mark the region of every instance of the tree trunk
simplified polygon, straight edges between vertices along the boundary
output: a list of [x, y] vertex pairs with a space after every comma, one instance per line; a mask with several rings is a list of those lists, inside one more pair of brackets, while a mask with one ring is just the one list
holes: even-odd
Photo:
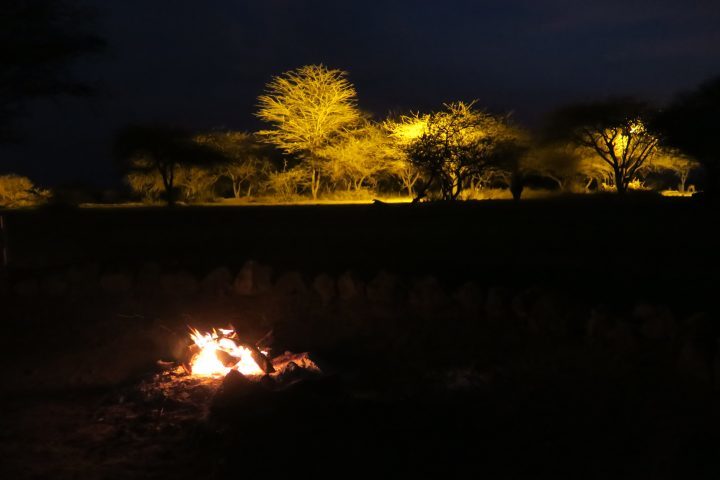
[[688, 172], [681, 172], [680, 175], [680, 182], [678, 188], [680, 192], [685, 192], [686, 188], [686, 184], [688, 176]]
[[614, 168], [615, 180], [617, 193], [621, 194], [625, 194], [627, 190], [627, 186], [625, 185], [625, 181], [623, 176], [619, 169], [618, 168]]
[[171, 207], [175, 205], [174, 190], [174, 168], [169, 166], [169, 169], [161, 169], [161, 173], [163, 182], [163, 185], [165, 189], [167, 205]]
[[517, 172], [512, 174], [510, 184], [510, 190], [514, 201], [520, 201], [522, 193], [524, 189], [524, 179], [521, 173]]
[[317, 200], [317, 196], [319, 191], [320, 183], [320, 175], [318, 171], [314, 168], [312, 169], [311, 184], [311, 192], [313, 200]]

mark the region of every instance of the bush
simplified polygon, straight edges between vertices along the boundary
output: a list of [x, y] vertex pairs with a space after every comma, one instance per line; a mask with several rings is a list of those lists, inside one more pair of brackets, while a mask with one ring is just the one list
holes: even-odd
[[29, 178], [13, 174], [0, 176], [0, 206], [5, 207], [22, 207], [39, 205], [46, 202], [50, 196], [50, 192], [36, 187]]

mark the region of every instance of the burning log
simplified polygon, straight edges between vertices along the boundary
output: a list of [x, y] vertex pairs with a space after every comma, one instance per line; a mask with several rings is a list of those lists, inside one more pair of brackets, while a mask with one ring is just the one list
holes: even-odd
[[240, 342], [236, 341], [237, 345], [245, 348], [249, 350], [252, 358], [258, 366], [264, 373], [269, 374], [276, 372], [273, 364], [267, 357], [264, 353], [259, 350], [259, 348], [252, 344], [244, 342]]
[[277, 371], [284, 371], [293, 363], [294, 368], [299, 367], [314, 373], [322, 373], [321, 369], [311, 360], [309, 353], [305, 352], [296, 354], [286, 350], [285, 354], [273, 358], [272, 363], [274, 367]]

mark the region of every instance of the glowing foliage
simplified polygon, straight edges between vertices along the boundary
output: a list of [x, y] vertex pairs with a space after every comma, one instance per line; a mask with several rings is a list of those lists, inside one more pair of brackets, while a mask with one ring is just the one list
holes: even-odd
[[649, 169], [656, 172], [671, 172], [679, 179], [678, 190], [681, 193], [686, 191], [688, 177], [693, 170], [700, 167], [700, 163], [676, 150], [663, 148], [658, 150], [651, 163]]
[[347, 190], [353, 190], [357, 191], [364, 187], [375, 187], [379, 176], [390, 169], [391, 163], [398, 153], [393, 147], [392, 141], [379, 126], [366, 122], [364, 125], [343, 135], [341, 139], [323, 149], [319, 154], [328, 160], [326, 164], [326, 172], [331, 181], [343, 184]]
[[50, 191], [37, 188], [29, 178], [13, 174], [9, 174], [0, 176], [0, 207], [21, 207], [38, 205], [48, 200], [50, 196]]
[[502, 143], [514, 140], [517, 135], [508, 125], [505, 119], [476, 109], [473, 103], [456, 102], [445, 105], [445, 110], [421, 116], [404, 117], [397, 124], [388, 126], [392, 136], [401, 142], [411, 164], [423, 173], [425, 180], [424, 191], [419, 194], [424, 196], [436, 183], [444, 200], [454, 200], [458, 198], [472, 177], [481, 173], [490, 166], [494, 154]]
[[301, 154], [308, 165], [311, 193], [316, 199], [320, 186], [320, 176], [322, 159], [318, 157], [319, 150], [327, 146], [332, 140], [357, 124], [361, 117], [356, 105], [356, 92], [352, 84], [347, 80], [345, 71], [329, 69], [322, 65], [308, 65], [275, 77], [267, 84], [265, 93], [259, 97], [258, 117], [273, 126], [273, 129], [261, 130], [259, 134], [285, 152], [291, 154]]

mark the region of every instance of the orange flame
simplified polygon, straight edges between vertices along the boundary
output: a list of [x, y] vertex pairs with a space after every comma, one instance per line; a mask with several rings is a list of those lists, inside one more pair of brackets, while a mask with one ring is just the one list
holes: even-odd
[[[263, 371], [253, 358], [251, 350], [246, 347], [237, 344], [235, 340], [236, 334], [233, 329], [214, 329], [209, 333], [202, 333], [196, 329], [191, 328], [190, 336], [199, 350], [190, 360], [191, 374], [201, 376], [224, 376], [232, 370], [236, 370], [246, 376], [264, 375]], [[262, 351], [264, 355], [268, 352]], [[224, 357], [226, 361], [220, 359]]]

